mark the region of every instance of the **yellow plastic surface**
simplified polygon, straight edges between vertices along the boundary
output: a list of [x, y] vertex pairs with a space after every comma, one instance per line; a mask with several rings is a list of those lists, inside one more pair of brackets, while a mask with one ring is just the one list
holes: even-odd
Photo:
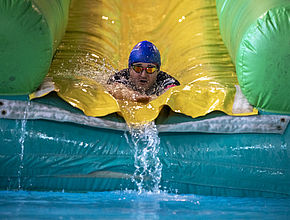
[[[168, 105], [174, 111], [194, 117], [202, 116], [216, 110], [222, 111], [229, 115], [246, 115], [257, 114], [257, 110], [236, 114], [232, 112], [233, 103], [236, 91], [235, 87], [238, 83], [233, 64], [220, 36], [216, 9], [215, 0], [173, 0], [169, 1], [143, 0], [73, 0], [71, 4], [70, 16], [66, 34], [54, 58], [49, 74], [53, 79], [58, 95], [74, 106], [81, 109], [88, 116], [103, 116], [115, 112], [120, 113], [128, 123], [144, 123], [155, 119], [164, 105]], [[181, 86], [172, 88], [161, 96], [147, 104], [115, 100], [102, 86], [115, 71], [127, 68], [129, 54], [134, 45], [143, 39], [153, 42], [160, 51], [162, 59], [161, 69], [173, 76], [180, 81]]]

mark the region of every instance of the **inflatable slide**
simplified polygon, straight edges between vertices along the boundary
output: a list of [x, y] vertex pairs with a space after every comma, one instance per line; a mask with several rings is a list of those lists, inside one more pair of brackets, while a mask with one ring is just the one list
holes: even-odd
[[[272, 196], [277, 197], [290, 195], [290, 131], [288, 125], [290, 119], [289, 78], [290, 20], [289, 15], [290, 5], [288, 0], [251, 1], [247, 0], [150, 1], [140, 0], [134, 2], [127, 0], [94, 1], [86, 0], [53, 0], [49, 2], [42, 0], [5, 0], [0, 3], [0, 68], [0, 134], [2, 141], [0, 149], [0, 189], [87, 191], [98, 191], [128, 189], [136, 189], [136, 182], [132, 181], [136, 171], [136, 160], [130, 138], [133, 126], [140, 124], [145, 126], [153, 122], [160, 139], [158, 157], [162, 166], [159, 188], [171, 192], [234, 196]], [[117, 71], [127, 67], [129, 53], [135, 44], [143, 40], [154, 42], [161, 52], [162, 70], [177, 78], [182, 85], [172, 88], [147, 104], [117, 100], [104, 87], [109, 77]]]

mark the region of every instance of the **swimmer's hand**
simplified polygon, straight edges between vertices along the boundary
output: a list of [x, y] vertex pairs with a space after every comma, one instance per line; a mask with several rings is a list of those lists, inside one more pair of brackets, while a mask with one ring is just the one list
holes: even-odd
[[149, 96], [141, 94], [140, 93], [129, 88], [122, 84], [118, 83], [114, 83], [114, 84], [107, 85], [106, 87], [109, 93], [114, 96], [114, 98], [122, 100], [126, 100], [135, 102], [139, 102], [145, 104], [146, 104], [156, 97], [155, 95], [153, 96]]
[[134, 99], [133, 97], [133, 101], [139, 102], [145, 104], [146, 104], [151, 101], [151, 97], [150, 96], [138, 94], [137, 96], [136, 94]]

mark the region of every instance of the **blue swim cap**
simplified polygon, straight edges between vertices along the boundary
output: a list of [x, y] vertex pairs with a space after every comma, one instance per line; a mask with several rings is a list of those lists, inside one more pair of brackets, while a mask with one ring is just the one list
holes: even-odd
[[161, 64], [161, 60], [159, 51], [156, 46], [152, 43], [148, 41], [142, 41], [135, 45], [135, 46], [132, 50], [129, 57], [129, 63], [128, 61], [129, 68], [133, 63], [140, 62], [149, 63], [153, 63], [158, 65], [158, 68], [160, 68]]

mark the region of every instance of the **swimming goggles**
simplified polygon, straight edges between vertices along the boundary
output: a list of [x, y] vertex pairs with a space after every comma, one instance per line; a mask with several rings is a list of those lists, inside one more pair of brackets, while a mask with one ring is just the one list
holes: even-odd
[[136, 65], [132, 65], [133, 70], [137, 73], [139, 73], [139, 74], [143, 72], [144, 69], [147, 74], [152, 74], [159, 69], [156, 67], [144, 67]]

